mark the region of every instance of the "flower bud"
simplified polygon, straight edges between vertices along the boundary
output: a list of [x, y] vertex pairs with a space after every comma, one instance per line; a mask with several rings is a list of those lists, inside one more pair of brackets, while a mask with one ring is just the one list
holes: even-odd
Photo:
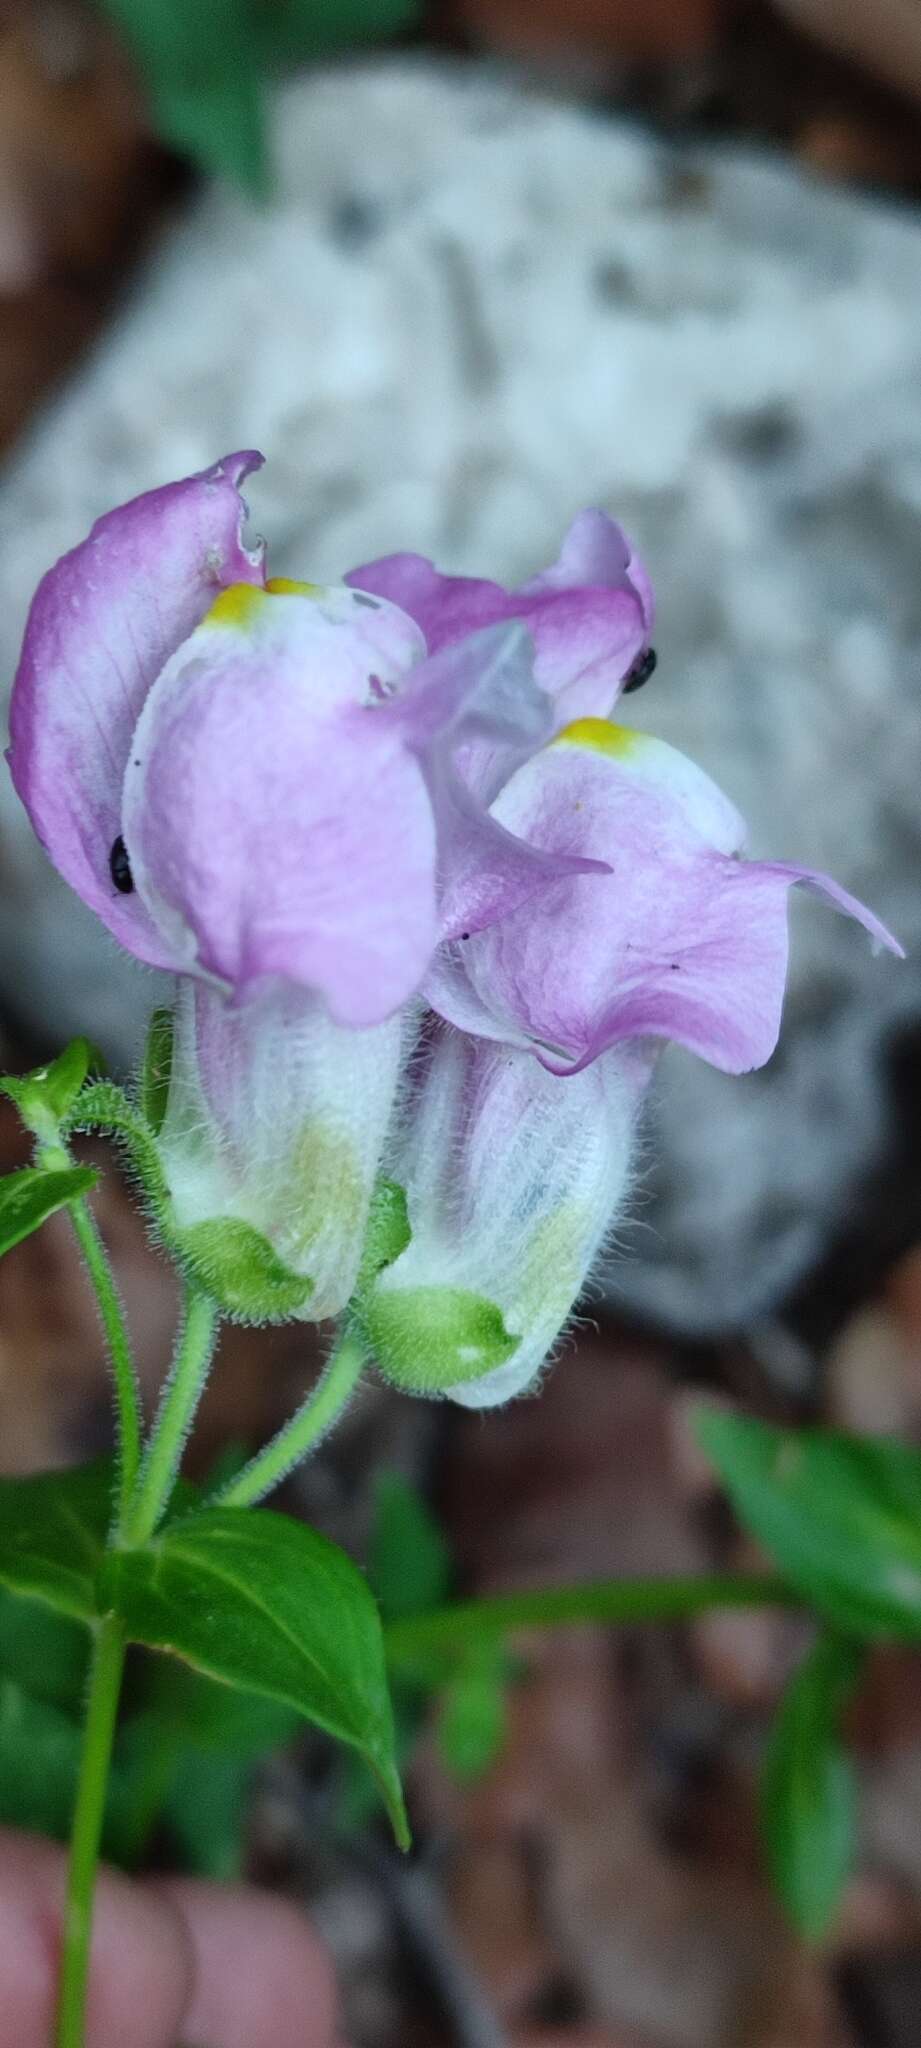
[[490, 1407], [520, 1393], [535, 1379], [573, 1309], [626, 1188], [636, 1105], [650, 1065], [642, 1048], [621, 1049], [575, 1075], [549, 1074], [529, 1052], [497, 1046], [437, 1025], [423, 1053], [423, 1064], [387, 1170], [405, 1190], [410, 1240], [393, 1262], [382, 1270], [363, 1305], [364, 1322], [383, 1375], [409, 1391], [445, 1395], [468, 1407]]
[[400, 1068], [403, 1026], [399, 1017], [361, 1031], [333, 1023], [321, 999], [284, 987], [236, 1009], [209, 987], [184, 980], [179, 989], [167, 1109], [158, 1141], [172, 1201], [177, 1247], [184, 1260], [228, 1311], [249, 1322], [297, 1317], [316, 1321], [339, 1313], [352, 1294], [367, 1226], [369, 1207]]

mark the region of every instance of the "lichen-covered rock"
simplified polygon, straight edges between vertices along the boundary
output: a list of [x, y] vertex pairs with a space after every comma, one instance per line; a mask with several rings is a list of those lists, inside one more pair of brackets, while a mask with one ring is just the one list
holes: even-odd
[[[671, 1050], [660, 1067], [655, 1158], [625, 1259], [611, 1269], [619, 1294], [687, 1326], [721, 1325], [767, 1308], [821, 1248], [883, 1140], [882, 1047], [921, 1006], [921, 703], [921, 342], [921, 221], [867, 198], [829, 191], [782, 162], [725, 147], [684, 148], [521, 90], [479, 68], [401, 59], [319, 73], [286, 89], [277, 106], [278, 195], [267, 212], [212, 190], [167, 235], [93, 357], [47, 412], [0, 482], [0, 533], [6, 597], [0, 624], [3, 671], [11, 675], [28, 598], [41, 572], [104, 509], [149, 485], [203, 466], [242, 437], [266, 450], [269, 466], [251, 487], [255, 525], [272, 533], [274, 571], [322, 579], [397, 547], [431, 552], [443, 567], [517, 580], [551, 557], [567, 519], [590, 501], [616, 512], [640, 542], [660, 592], [659, 673], [627, 713], [684, 748], [713, 773], [751, 819], [753, 853], [814, 862], [866, 899], [910, 948], [908, 964], [872, 959], [854, 931], [806, 903], [793, 908], [793, 976], [782, 1048], [764, 1074], [732, 1082]], [[25, 1015], [127, 1049], [154, 988], [107, 944], [43, 864], [9, 791], [0, 810], [0, 935], [4, 999]]]

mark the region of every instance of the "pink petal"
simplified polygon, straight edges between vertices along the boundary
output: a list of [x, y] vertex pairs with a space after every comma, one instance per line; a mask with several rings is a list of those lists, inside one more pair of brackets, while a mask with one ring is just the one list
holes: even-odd
[[364, 610], [344, 593], [264, 595], [236, 630], [215, 612], [168, 663], [148, 699], [133, 743], [124, 796], [125, 836], [139, 893], [188, 969], [215, 977], [241, 1000], [274, 978], [323, 993], [335, 1021], [354, 1026], [376, 1023], [391, 1014], [417, 987], [436, 941], [435, 829], [424, 773], [391, 712], [386, 690], [418, 650], [417, 629], [389, 605]]
[[146, 697], [164, 663], [193, 630], [220, 589], [230, 583], [262, 583], [262, 550], [247, 551], [240, 538], [245, 514], [238, 486], [263, 460], [254, 451], [232, 455], [201, 474], [147, 493], [99, 519], [88, 537], [46, 574], [33, 601], [12, 698], [10, 764], [14, 782], [41, 842], [61, 873], [128, 949], [155, 966], [175, 963], [137, 894], [118, 894], [110, 874], [110, 852], [121, 831], [122, 785], [134, 730]]
[[532, 640], [519, 621], [480, 630], [441, 651], [413, 672], [382, 714], [399, 727], [424, 764], [438, 830], [441, 936], [446, 939], [480, 930], [562, 876], [596, 870], [597, 862], [546, 853], [529, 845], [492, 818], [469, 784], [495, 779], [499, 784], [553, 732], [551, 701], [535, 682]]
[[458, 988], [464, 976], [477, 1002], [466, 1001], [466, 1028], [476, 1030], [475, 1015], [493, 1017], [492, 1036], [517, 1043], [525, 1030], [549, 1067], [559, 1073], [582, 1068], [615, 1042], [645, 1036], [672, 1038], [729, 1072], [764, 1064], [777, 1041], [787, 964], [786, 896], [792, 883], [802, 881], [862, 923], [878, 943], [901, 950], [879, 921], [827, 878], [802, 869], [733, 859], [742, 829], [738, 814], [708, 777], [673, 749], [640, 735], [586, 720], [520, 770], [493, 809], [512, 829], [549, 851], [589, 854], [609, 862], [611, 874], [567, 880], [457, 951], [439, 972], [445, 1015], [461, 1023], [465, 1002]]
[[516, 618], [526, 623], [535, 644], [535, 678], [557, 703], [557, 722], [609, 712], [629, 671], [646, 645], [652, 618], [651, 592], [646, 574], [620, 528], [602, 512], [581, 513], [566, 536], [558, 563], [512, 594], [486, 580], [442, 575], [428, 559], [412, 554], [395, 554], [354, 570], [346, 580], [354, 586], [390, 598], [419, 623], [432, 654], [485, 626]]

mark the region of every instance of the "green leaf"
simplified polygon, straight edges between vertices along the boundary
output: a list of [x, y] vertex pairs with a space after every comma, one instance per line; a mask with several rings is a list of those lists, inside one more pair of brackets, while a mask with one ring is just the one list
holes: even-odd
[[149, 1023], [139, 1081], [139, 1106], [154, 1135], [159, 1135], [166, 1114], [172, 1066], [174, 1026], [173, 1014], [170, 1008], [154, 1009]]
[[119, 1612], [131, 1639], [172, 1652], [210, 1677], [287, 1705], [362, 1753], [381, 1786], [398, 1840], [405, 1845], [408, 1833], [394, 1752], [394, 1736], [379, 1617], [365, 1580], [343, 1552], [314, 1531], [273, 1511], [213, 1508], [168, 1525], [144, 1549], [107, 1555], [101, 1579], [107, 1601]]
[[791, 1583], [844, 1633], [869, 1637], [892, 1635], [911, 1641], [921, 1637], [921, 1455], [896, 1441], [863, 1439], [816, 1429], [793, 1431], [705, 1408], [697, 1413], [698, 1439], [719, 1470], [740, 1517], [775, 1558]]
[[254, 1757], [282, 1747], [291, 1740], [301, 1718], [295, 1709], [265, 1696], [243, 1691], [208, 1678], [189, 1666], [168, 1657], [150, 1658], [143, 1696], [148, 1713], [173, 1730], [176, 1738], [197, 1748]]
[[195, 1874], [222, 1884], [238, 1879], [242, 1873], [247, 1797], [252, 1769], [250, 1762], [232, 1754], [202, 1753], [188, 1749], [177, 1759], [166, 1801], [165, 1816], [183, 1854], [184, 1865]]
[[0, 1680], [0, 1820], [6, 1825], [46, 1834], [64, 1840], [70, 1822], [81, 1744], [80, 1724], [47, 1702], [35, 1698], [10, 1679]]
[[81, 1037], [72, 1041], [54, 1061], [20, 1077], [0, 1077], [0, 1089], [14, 1101], [25, 1124], [46, 1142], [55, 1142], [59, 1122], [71, 1109], [90, 1072], [103, 1070], [104, 1063], [100, 1054], [88, 1040]]
[[266, 61], [275, 64], [301, 60], [351, 43], [372, 41], [391, 36], [412, 27], [421, 16], [420, 0], [268, 0], [258, 12]]
[[61, 1612], [88, 1621], [97, 1616], [96, 1583], [112, 1512], [113, 1460], [105, 1459], [81, 1467], [32, 1477], [0, 1480], [0, 1583], [13, 1593], [30, 1595]]
[[104, 0], [105, 10], [123, 32], [138, 61], [148, 89], [157, 126], [164, 139], [206, 169], [232, 178], [256, 197], [264, 195], [268, 181], [266, 143], [260, 83], [260, 55], [254, 0], [130, 0]]
[[835, 1916], [853, 1862], [856, 1828], [855, 1775], [840, 1735], [841, 1718], [864, 1662], [861, 1648], [843, 1638], [829, 1634], [820, 1639], [788, 1687], [776, 1720], [766, 1759], [762, 1787], [762, 1828], [772, 1877], [795, 1926], [808, 1940], [818, 1940], [827, 1932]]
[[488, 1644], [466, 1655], [443, 1692], [437, 1727], [440, 1753], [448, 1770], [463, 1782], [470, 1782], [483, 1775], [499, 1755], [504, 1743], [507, 1729], [506, 1696], [509, 1661], [499, 1646]]
[[360, 1311], [382, 1375], [405, 1391], [434, 1394], [462, 1382], [477, 1379], [505, 1362], [517, 1348], [518, 1340], [507, 1331], [499, 1308], [492, 1301], [466, 1290], [440, 1287], [389, 1288], [378, 1285]]
[[202, 1289], [213, 1297], [227, 1314], [242, 1322], [284, 1321], [296, 1314], [313, 1292], [313, 1282], [306, 1276], [295, 1274], [280, 1260], [270, 1243], [254, 1227], [239, 1219], [215, 1219], [175, 1233], [174, 1243], [177, 1253]]
[[94, 1169], [78, 1167], [47, 1170], [41, 1167], [29, 1167], [0, 1178], [0, 1257], [33, 1233], [48, 1217], [87, 1193], [96, 1185], [98, 1175]]
[[370, 1582], [386, 1622], [393, 1622], [438, 1605], [447, 1595], [451, 1574], [449, 1550], [441, 1531], [418, 1492], [396, 1473], [381, 1474], [377, 1483], [369, 1569]]
[[0, 1588], [0, 1674], [14, 1681], [33, 1697], [78, 1716], [84, 1702], [90, 1651], [90, 1635], [84, 1624], [33, 1599], [14, 1594]]

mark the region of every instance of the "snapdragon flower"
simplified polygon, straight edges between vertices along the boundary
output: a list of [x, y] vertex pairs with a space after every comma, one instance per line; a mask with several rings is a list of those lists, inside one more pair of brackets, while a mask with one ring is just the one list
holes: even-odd
[[[520, 610], [525, 609], [551, 682], [577, 678], [587, 665], [628, 666], [644, 637], [643, 597], [624, 581], [624, 545], [581, 640], [565, 624], [574, 599], [563, 568], [518, 607], [510, 600], [431, 639], [402, 606], [369, 589], [267, 580], [262, 547], [244, 545], [241, 484], [262, 458], [244, 452], [109, 513], [45, 577], [32, 604], [11, 704], [11, 772], [39, 837], [59, 871], [133, 955], [181, 977], [171, 1100], [160, 1142], [179, 1234], [216, 1268], [213, 1223], [233, 1223], [228, 1255], [242, 1258], [241, 1226], [259, 1234], [281, 1261], [275, 1305], [301, 1299], [303, 1314], [328, 1315], [344, 1307], [355, 1279], [381, 1150], [395, 1099], [409, 1016], [440, 942], [485, 926], [591, 859], [549, 855], [506, 831], [475, 786], [474, 761], [519, 762], [554, 729], [555, 717]], [[267, 1312], [267, 1297], [255, 1290], [252, 1313]]]
[[[418, 555], [396, 554], [357, 569], [335, 588], [266, 578], [262, 548], [244, 545], [241, 484], [262, 458], [245, 452], [111, 512], [45, 578], [32, 605], [12, 700], [10, 760], [15, 783], [52, 862], [131, 953], [179, 977], [170, 1093], [158, 1141], [171, 1203], [173, 1243], [229, 1310], [243, 1315], [328, 1317], [352, 1304], [385, 1373], [404, 1386], [486, 1406], [532, 1384], [570, 1314], [627, 1187], [636, 1117], [659, 1043], [671, 1038], [731, 1073], [763, 1064], [777, 1040], [786, 970], [788, 890], [801, 882], [899, 951], [879, 921], [825, 875], [786, 864], [742, 861], [743, 821], [715, 783], [673, 749], [611, 720], [617, 700], [651, 673], [653, 605], [647, 574], [619, 526], [598, 510], [578, 515], [553, 566], [513, 592], [485, 580], [445, 576]], [[404, 1208], [387, 1255], [368, 1268], [369, 1216], [382, 1171]]]
[[576, 718], [511, 774], [492, 803], [492, 816], [548, 854], [579, 853], [598, 861], [594, 870], [565, 878], [494, 925], [441, 947], [426, 982], [427, 999], [444, 1022], [425, 1047], [412, 1106], [391, 1150], [390, 1171], [407, 1193], [407, 1243], [379, 1277], [366, 1316], [382, 1366], [398, 1384], [476, 1407], [491, 1406], [532, 1385], [572, 1311], [628, 1188], [637, 1113], [662, 1040], [677, 1042], [726, 1072], [739, 1074], [764, 1065], [777, 1044], [788, 960], [787, 898], [798, 883], [865, 927], [877, 946], [903, 950], [876, 917], [826, 875], [794, 864], [743, 860], [745, 823], [710, 777], [668, 744], [602, 716]]

